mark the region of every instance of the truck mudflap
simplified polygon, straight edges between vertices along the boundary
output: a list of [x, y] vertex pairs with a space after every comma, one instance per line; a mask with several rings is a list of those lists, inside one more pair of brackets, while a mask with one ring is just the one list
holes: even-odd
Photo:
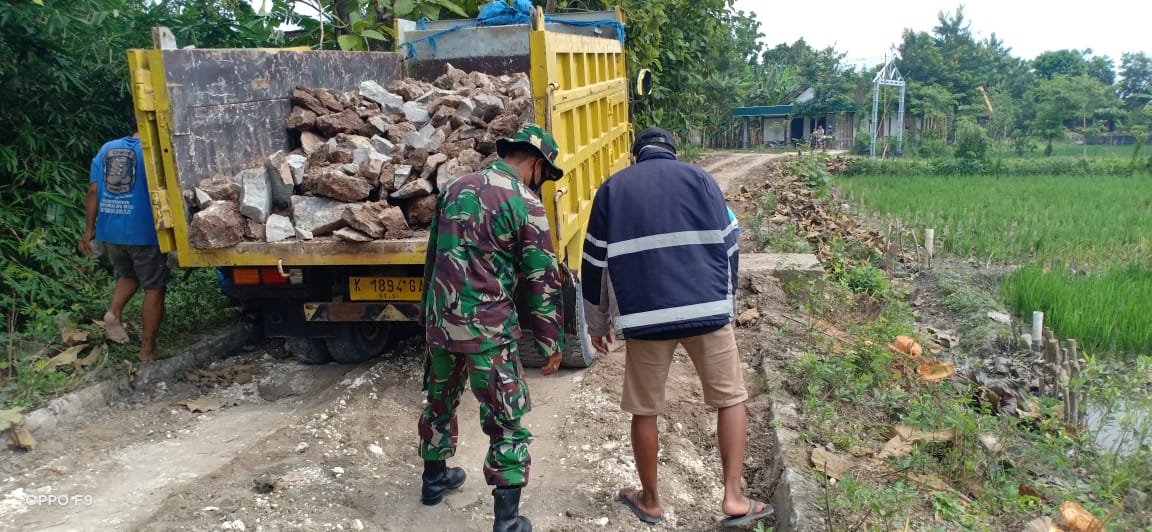
[[391, 322], [417, 322], [421, 311], [419, 302], [308, 302], [303, 305], [304, 317], [306, 322], [361, 322], [368, 321]]

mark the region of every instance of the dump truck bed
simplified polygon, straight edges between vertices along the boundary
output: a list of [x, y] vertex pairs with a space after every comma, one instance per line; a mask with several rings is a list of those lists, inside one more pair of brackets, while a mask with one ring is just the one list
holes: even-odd
[[[220, 174], [229, 176], [260, 165], [274, 152], [298, 148], [300, 140], [286, 127], [295, 86], [322, 87], [344, 92], [353, 90], [366, 80], [385, 85], [404, 76], [431, 82], [449, 65], [494, 75], [528, 72], [532, 86], [533, 119], [553, 132], [562, 150], [558, 163], [568, 171], [563, 180], [545, 185], [541, 195], [549, 216], [560, 261], [578, 271], [584, 230], [594, 191], [607, 176], [627, 165], [631, 131], [628, 119], [628, 83], [622, 43], [611, 26], [621, 20], [618, 11], [562, 16], [549, 23], [539, 17], [532, 25], [480, 27], [473, 21], [434, 22], [428, 29], [417, 29], [414, 22], [398, 21], [398, 52], [301, 51], [261, 49], [172, 49], [130, 50], [129, 55], [134, 95], [161, 249], [175, 252], [179, 266], [329, 266], [371, 264], [423, 264], [426, 236], [358, 243], [327, 241], [246, 242], [220, 249], [194, 249], [189, 243], [189, 225], [193, 213], [189, 193], [200, 180]], [[586, 24], [598, 20], [610, 25]], [[445, 33], [441, 30], [470, 25]]]

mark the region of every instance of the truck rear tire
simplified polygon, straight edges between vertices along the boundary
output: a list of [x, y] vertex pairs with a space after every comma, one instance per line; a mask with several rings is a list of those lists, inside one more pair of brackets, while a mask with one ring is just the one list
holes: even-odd
[[326, 339], [328, 351], [333, 361], [346, 364], [353, 364], [363, 362], [379, 355], [391, 347], [393, 335], [393, 325], [383, 322], [352, 322], [333, 324], [335, 336]]
[[329, 353], [328, 347], [322, 338], [309, 338], [289, 337], [285, 339], [285, 348], [293, 357], [297, 361], [302, 364], [309, 365], [323, 365], [332, 362], [332, 358]]
[[[565, 291], [564, 311], [572, 318], [565, 317], [565, 346], [562, 359], [562, 367], [571, 368], [586, 368], [591, 366], [598, 354], [591, 344], [590, 338], [587, 332], [587, 324], [580, 295], [579, 283], [574, 289]], [[534, 339], [534, 334], [522, 323], [522, 335], [518, 343], [519, 356], [523, 366], [531, 368], [543, 367], [546, 363], [546, 359], [538, 353]]]

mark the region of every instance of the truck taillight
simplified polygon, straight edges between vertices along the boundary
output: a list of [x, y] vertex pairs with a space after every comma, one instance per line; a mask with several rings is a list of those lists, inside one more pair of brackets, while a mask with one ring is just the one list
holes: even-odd
[[290, 278], [281, 275], [276, 267], [263, 267], [257, 268], [241, 267], [233, 268], [233, 282], [237, 285], [284, 285], [289, 284]]
[[260, 280], [262, 284], [271, 285], [281, 285], [289, 283], [289, 277], [286, 277], [280, 274], [277, 268], [260, 268]]
[[260, 280], [261, 276], [260, 269], [256, 268], [242, 268], [238, 267], [232, 269], [234, 284], [241, 285], [251, 285], [260, 284]]

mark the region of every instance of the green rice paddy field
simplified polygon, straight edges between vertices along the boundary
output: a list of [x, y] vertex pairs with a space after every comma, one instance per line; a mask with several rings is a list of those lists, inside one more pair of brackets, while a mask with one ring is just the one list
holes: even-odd
[[864, 176], [840, 178], [836, 185], [854, 203], [882, 219], [898, 218], [903, 226], [917, 230], [935, 228], [937, 254], [1021, 266], [1003, 284], [1003, 299], [1023, 315], [1033, 310], [1046, 311], [1046, 320], [1063, 338], [1074, 338], [1098, 352], [1112, 352], [1128, 355], [1152, 352], [1152, 179], [1148, 175], [1125, 177], [1041, 176], [1002, 177], [992, 176]]

